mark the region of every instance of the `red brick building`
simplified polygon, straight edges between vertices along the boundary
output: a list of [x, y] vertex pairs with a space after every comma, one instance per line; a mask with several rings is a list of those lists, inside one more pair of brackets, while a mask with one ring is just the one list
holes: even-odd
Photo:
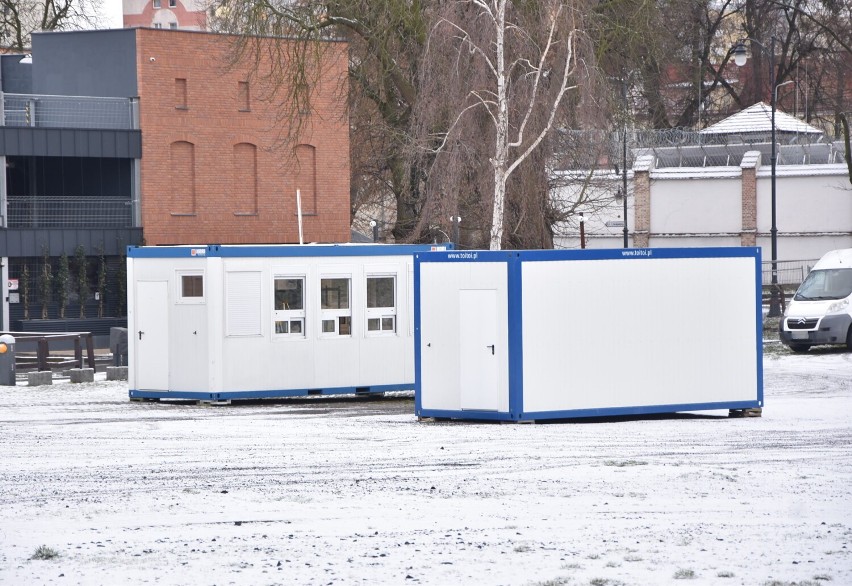
[[[303, 219], [303, 237], [306, 242], [340, 242], [349, 241], [349, 164], [348, 121], [341, 91], [347, 72], [345, 44], [336, 42], [329, 52], [323, 78], [311, 94], [312, 114], [308, 115], [298, 140], [285, 140], [278, 101], [267, 99], [269, 92], [258, 83], [250, 65], [227, 66], [234, 37], [188, 31], [135, 29], [140, 128], [142, 132], [141, 185], [141, 216], [146, 244], [223, 243], [299, 243], [296, 190], [300, 190]], [[263, 42], [278, 43], [287, 41], [268, 39]]]

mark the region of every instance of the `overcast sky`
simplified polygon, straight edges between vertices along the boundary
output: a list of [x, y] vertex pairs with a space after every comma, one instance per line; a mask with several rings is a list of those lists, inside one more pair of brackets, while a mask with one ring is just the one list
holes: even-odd
[[122, 0], [102, 0], [101, 10], [104, 20], [104, 28], [122, 28]]

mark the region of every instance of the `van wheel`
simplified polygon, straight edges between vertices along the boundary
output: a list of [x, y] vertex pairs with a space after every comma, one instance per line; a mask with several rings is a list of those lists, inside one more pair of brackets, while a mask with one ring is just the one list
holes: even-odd
[[789, 349], [795, 353], [805, 353], [809, 351], [810, 346], [805, 344], [798, 344], [792, 343], [794, 344], [789, 344]]
[[849, 330], [847, 334], [846, 342], [847, 350], [852, 351], [852, 325], [850, 325]]

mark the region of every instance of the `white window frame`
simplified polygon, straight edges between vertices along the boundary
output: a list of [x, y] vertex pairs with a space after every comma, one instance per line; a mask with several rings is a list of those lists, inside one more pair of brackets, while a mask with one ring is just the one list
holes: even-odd
[[152, 0], [152, 7], [155, 9], [160, 9], [161, 7], [161, 0]]
[[[176, 271], [176, 293], [175, 298], [177, 304], [202, 304], [206, 303], [207, 286], [205, 273], [203, 269], [183, 269]], [[202, 294], [200, 297], [190, 296], [184, 296], [183, 285], [183, 276], [200, 276], [202, 279]]]
[[[272, 287], [273, 289], [272, 334], [274, 338], [297, 339], [304, 339], [306, 336], [306, 321], [307, 277], [305, 274], [294, 274], [274, 273]], [[302, 309], [275, 309], [275, 284], [277, 280], [301, 280], [302, 284]], [[287, 332], [278, 332], [277, 326], [278, 322], [287, 322]], [[296, 333], [292, 332], [292, 326], [293, 322], [301, 322], [301, 332]]]
[[[351, 274], [320, 274], [319, 297], [320, 318], [319, 323], [319, 337], [324, 338], [351, 337], [353, 334], [352, 308], [353, 304], [353, 289], [352, 284], [353, 280]], [[322, 282], [325, 280], [333, 280], [343, 279], [348, 281], [348, 295], [347, 308], [323, 309], [323, 299], [322, 301], [323, 289]], [[349, 333], [340, 333], [341, 318], [348, 318], [349, 328]], [[332, 321], [334, 325], [334, 331], [324, 331], [325, 322]]]
[[[366, 273], [365, 286], [365, 335], [369, 337], [384, 337], [397, 335], [398, 329], [398, 321], [397, 317], [398, 311], [398, 277], [397, 273], [384, 272]], [[369, 299], [367, 293], [370, 279], [387, 279], [389, 278], [393, 280], [393, 307], [368, 307]], [[371, 329], [370, 324], [371, 320], [378, 320], [379, 329]], [[392, 329], [384, 329], [385, 320], [392, 319]]]

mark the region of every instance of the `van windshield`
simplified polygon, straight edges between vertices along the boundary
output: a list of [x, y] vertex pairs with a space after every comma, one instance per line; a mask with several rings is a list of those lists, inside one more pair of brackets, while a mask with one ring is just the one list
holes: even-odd
[[852, 268], [816, 270], [810, 272], [805, 280], [798, 289], [794, 298], [798, 301], [823, 300], [831, 300], [842, 299], [852, 294]]

